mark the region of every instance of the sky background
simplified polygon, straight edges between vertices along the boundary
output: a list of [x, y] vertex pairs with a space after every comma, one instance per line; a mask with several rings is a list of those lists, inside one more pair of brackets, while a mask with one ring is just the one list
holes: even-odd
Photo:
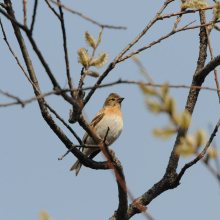
[[[118, 206], [118, 191], [114, 174], [110, 171], [94, 170], [83, 167], [76, 178], [74, 172], [68, 172], [76, 159], [71, 153], [61, 161], [57, 159], [67, 151], [65, 147], [42, 118], [37, 102], [36, 101], [23, 107], [17, 105], [0, 109], [0, 219], [9, 220], [13, 219], [36, 220], [41, 209], [46, 209], [54, 220], [65, 219], [107, 219], [111, 217]], [[90, 121], [101, 108], [106, 98], [110, 93], [114, 92], [125, 98], [122, 104], [122, 110], [124, 122], [124, 128], [120, 137], [111, 147], [123, 165], [127, 185], [135, 197], [139, 197], [163, 177], [175, 139], [175, 135], [167, 141], [156, 139], [152, 134], [152, 128], [168, 124], [168, 117], [164, 115], [153, 115], [146, 108], [143, 95], [137, 85], [116, 85], [97, 90], [85, 108]], [[153, 18], [163, 5], [165, 0], [109, 1], [94, 0], [90, 1], [74, 1], [62, 0], [63, 4], [103, 24], [119, 26], [126, 26], [127, 30], [104, 29], [101, 42], [95, 55], [106, 50], [110, 55], [109, 63], [140, 33]], [[194, 219], [207, 220], [205, 219], [219, 220], [220, 188], [219, 183], [203, 164], [199, 162], [187, 171], [181, 180], [181, 185], [176, 189], [167, 191], [152, 201], [148, 206], [148, 211], [156, 220], [165, 219], [189, 220]], [[199, 47], [199, 29], [195, 29], [178, 33], [147, 50], [140, 53], [140, 59], [156, 83], [165, 83], [190, 85], [197, 63]], [[61, 87], [65, 86], [67, 82], [60, 22], [44, 1], [40, 0], [38, 4], [36, 22], [34, 28], [33, 37]], [[76, 86], [80, 78], [81, 65], [77, 61], [77, 50], [86, 46], [84, 32], [88, 31], [97, 39], [100, 27], [76, 15], [64, 10], [71, 76]], [[32, 87], [17, 64], [4, 42], [2, 33], [0, 33], [0, 89], [15, 95], [24, 100], [34, 96]], [[197, 128], [202, 128], [209, 131], [209, 124], [215, 125], [219, 119], [219, 102], [216, 92], [204, 90], [200, 92], [189, 133], [194, 133]], [[119, 79], [136, 81], [145, 79], [132, 59], [128, 59], [116, 65], [102, 83], [109, 83]], [[127, 54], [138, 49], [167, 34], [172, 30], [176, 17], [156, 22], [150, 29]], [[23, 31], [22, 31], [39, 83], [42, 92], [52, 91], [52, 85], [45, 71], [34, 52]], [[25, 66], [21, 53], [10, 22], [2, 15], [0, 15], [10, 44], [21, 63]], [[61, 97], [52, 96], [45, 98], [63, 119], [68, 120], [70, 105], [64, 101]], [[171, 94], [177, 101], [177, 107], [179, 111], [183, 110], [186, 102], [189, 89], [170, 89]], [[220, 50], [219, 37], [219, 32], [213, 30], [210, 37], [214, 56], [218, 55]], [[199, 25], [199, 13], [184, 15], [178, 27], [183, 27], [196, 19], [194, 25]], [[19, 22], [23, 23], [23, 10], [22, 1], [12, 0], [16, 17]], [[180, 11], [180, 1], [176, 0], [167, 7], [162, 14], [167, 14]], [[27, 24], [31, 24], [34, 1], [28, 0], [27, 5]], [[215, 88], [214, 73], [210, 72], [203, 85]], [[78, 143], [69, 131], [52, 115], [55, 120], [74, 144]], [[192, 160], [195, 156], [180, 159], [178, 171], [188, 162]], [[83, 138], [84, 131], [77, 123], [70, 126]], [[96, 83], [96, 78], [86, 77], [84, 86], [92, 86]], [[0, 95], [0, 103], [6, 103], [13, 100]], [[135, 215], [132, 219], [139, 220], [145, 219], [144, 214]], [[206, 14], [208, 22], [213, 16], [210, 9]], [[106, 159], [100, 154], [94, 160], [101, 161]], [[215, 139], [219, 146], [219, 132]], [[107, 65], [98, 71], [103, 73]], [[210, 61], [209, 54], [206, 62]], [[213, 1], [208, 2], [213, 6]], [[91, 49], [87, 47], [91, 55]], [[219, 66], [216, 71], [220, 72]], [[57, 12], [57, 7], [53, 5]]]

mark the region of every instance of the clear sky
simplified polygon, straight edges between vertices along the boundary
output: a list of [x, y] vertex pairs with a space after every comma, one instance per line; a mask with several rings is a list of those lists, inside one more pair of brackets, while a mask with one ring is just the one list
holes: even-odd
[[[78, 176], [68, 171], [76, 159], [71, 153], [61, 161], [57, 159], [66, 152], [66, 148], [48, 126], [41, 115], [37, 101], [23, 107], [15, 106], [0, 109], [0, 219], [4, 220], [19, 219], [27, 220], [38, 219], [38, 214], [41, 209], [46, 209], [55, 220], [68, 218], [72, 220], [107, 219], [112, 216], [118, 205], [118, 191], [115, 178], [111, 171], [97, 171], [83, 167]], [[122, 110], [124, 122], [124, 129], [119, 139], [111, 146], [124, 167], [124, 171], [128, 187], [136, 197], [140, 196], [161, 179], [165, 171], [174, 142], [175, 136], [167, 141], [157, 139], [151, 134], [154, 127], [166, 125], [169, 118], [165, 115], [153, 115], [147, 111], [140, 89], [134, 85], [116, 85], [97, 90], [87, 105], [85, 109], [90, 121], [102, 107], [105, 99], [110, 93], [114, 92], [125, 98], [122, 104]], [[189, 219], [212, 220], [219, 219], [220, 189], [219, 184], [215, 178], [201, 162], [187, 170], [178, 188], [164, 192], [149, 204], [148, 211], [157, 220], [162, 219], [166, 220], [175, 219], [182, 220]], [[110, 62], [140, 33], [153, 18], [162, 6], [165, 0], [109, 1], [94, 0], [90, 1], [74, 1], [62, 0], [63, 4], [101, 23], [118, 26], [126, 26], [128, 30], [105, 29], [97, 53], [107, 51], [110, 55]], [[199, 29], [178, 33], [165, 40], [140, 54], [140, 59], [156, 83], [184, 84], [189, 86], [196, 67], [199, 47]], [[48, 7], [45, 1], [39, 1], [33, 36], [51, 69], [62, 87], [67, 84], [63, 48], [62, 35], [59, 21]], [[8, 49], [0, 32], [0, 89], [15, 95], [23, 100], [34, 96], [33, 89]], [[64, 10], [71, 76], [76, 86], [80, 77], [81, 66], [77, 61], [77, 50], [86, 46], [84, 32], [89, 31], [96, 39], [101, 28], [76, 15]], [[215, 125], [219, 119], [219, 104], [216, 92], [204, 90], [200, 93], [189, 132], [193, 134], [198, 127], [208, 130], [208, 123]], [[120, 78], [126, 80], [145, 80], [132, 60], [128, 59], [124, 62], [117, 64], [115, 68], [102, 83], [114, 82]], [[157, 22], [129, 52], [134, 51], [169, 33], [173, 27], [176, 17]], [[34, 52], [23, 31], [22, 31], [42, 92], [52, 91], [52, 85], [45, 71]], [[10, 45], [24, 66], [24, 62], [10, 22], [4, 16], [0, 14]], [[57, 96], [51, 96], [46, 99], [62, 118], [68, 121], [70, 105]], [[178, 110], [183, 110], [187, 99], [188, 89], [170, 89], [171, 94], [177, 100]], [[214, 57], [220, 53], [219, 32], [213, 30], [210, 36]], [[182, 27], [195, 20], [194, 25], [199, 25], [199, 12], [183, 16], [178, 27]], [[23, 24], [23, 14], [22, 1], [12, 0], [17, 20]], [[167, 7], [163, 14], [167, 14], [180, 11], [180, 1], [176, 0]], [[27, 1], [27, 20], [29, 27], [31, 22], [34, 1]], [[210, 72], [203, 85], [215, 88], [214, 73]], [[53, 116], [57, 123], [64, 131], [74, 144], [78, 143], [68, 130]], [[77, 124], [70, 125], [82, 138], [85, 131]], [[188, 162], [195, 157], [180, 158], [178, 171]], [[95, 85], [96, 79], [87, 76], [85, 86]], [[8, 103], [10, 99], [0, 95], [0, 103]], [[140, 214], [132, 218], [136, 220], [146, 219]], [[100, 162], [105, 158], [101, 154], [95, 158]], [[208, 22], [212, 16], [211, 11], [206, 12]], [[219, 146], [219, 132], [215, 140]], [[107, 65], [98, 71], [102, 73]], [[210, 61], [209, 54], [206, 62]], [[209, 0], [211, 6], [214, 2]], [[220, 72], [219, 66], [216, 71]]]

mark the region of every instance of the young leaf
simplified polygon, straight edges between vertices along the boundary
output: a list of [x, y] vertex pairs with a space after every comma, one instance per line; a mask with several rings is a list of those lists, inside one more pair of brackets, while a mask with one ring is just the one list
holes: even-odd
[[192, 155], [194, 152], [194, 148], [193, 150], [192, 146], [188, 145], [182, 146], [184, 145], [179, 145], [175, 148], [177, 149], [175, 150], [178, 155], [181, 155], [185, 157]]
[[211, 158], [216, 158], [218, 156], [218, 152], [216, 148], [212, 147], [209, 147], [208, 152], [208, 156]]
[[173, 114], [175, 111], [175, 107], [176, 105], [175, 101], [171, 96], [167, 95], [164, 97], [164, 107], [165, 111], [169, 112], [167, 113]]
[[200, 147], [202, 145], [206, 143], [206, 134], [204, 130], [200, 129], [199, 128], [196, 132], [195, 137], [196, 143], [196, 147]]
[[171, 137], [172, 134], [176, 133], [176, 129], [169, 127], [165, 128], [160, 129], [162, 128], [157, 128], [153, 129], [153, 134], [158, 137], [163, 139], [167, 139]]
[[157, 95], [157, 93], [155, 89], [151, 87], [147, 86], [143, 83], [142, 82], [139, 84], [141, 89], [144, 94], [149, 95]]
[[151, 112], [156, 114], [163, 111], [163, 109], [158, 101], [156, 101], [146, 100], [146, 103], [148, 108]]
[[42, 220], [52, 220], [52, 218], [50, 218], [46, 210], [42, 210], [39, 215], [39, 219]]

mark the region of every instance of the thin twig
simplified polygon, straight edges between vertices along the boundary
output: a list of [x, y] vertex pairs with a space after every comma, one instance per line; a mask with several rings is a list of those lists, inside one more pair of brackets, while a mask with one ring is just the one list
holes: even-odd
[[[35, 85], [34, 84], [28, 75], [24, 68], [21, 64], [19, 60], [18, 59], [18, 58], [13, 51], [8, 41], [7, 42], [7, 38], [4, 30], [3, 25], [1, 21], [1, 17], [0, 19], [0, 23], [4, 38], [3, 38], [5, 41], [10, 51], [16, 60], [18, 64], [22, 70], [29, 81], [35, 88], [36, 89]], [[26, 104], [22, 104], [22, 106], [24, 105]]]
[[[106, 28], [121, 29], [126, 29], [126, 27], [122, 26], [117, 26], [105, 25], [101, 24], [98, 22], [90, 18], [87, 18], [89, 17], [83, 15], [83, 14], [73, 10], [61, 4], [56, 2], [57, 1], [51, 0], [49, 0], [53, 3], [71, 12], [72, 13], [76, 14], [89, 21], [101, 27]], [[46, 1], [48, 0], [44, 0]]]
[[218, 131], [218, 129], [220, 125], [220, 120], [219, 120], [216, 126], [215, 127], [215, 128], [210, 137], [209, 140], [203, 150], [195, 159], [190, 162], [186, 164], [185, 165], [181, 170], [175, 181], [178, 182], [179, 182], [186, 170], [195, 164], [201, 159], [203, 158], [209, 147], [213, 139], [216, 135], [216, 134]]
[[27, 11], [26, 6], [27, 0], [23, 0], [23, 6], [24, 20], [24, 26], [27, 26], [27, 20], [26, 9]]
[[[61, 19], [60, 19], [62, 31], [63, 37], [63, 44], [65, 56], [66, 70], [67, 77], [70, 90], [71, 89], [73, 89], [72, 80], [70, 74], [69, 60], [68, 58], [67, 41], [65, 26], [64, 21], [64, 17], [62, 9], [63, 8], [59, 6], [60, 15]], [[74, 94], [72, 90], [71, 93], [71, 95], [74, 99]], [[59, 4], [60, 4], [60, 0], [57, 0]]]
[[[206, 27], [206, 32], [208, 40], [208, 44], [211, 57], [211, 59], [212, 61], [214, 57], [213, 56], [212, 47], [211, 46], [209, 34], [208, 28], [206, 25], [205, 29]], [[217, 75], [217, 71], [215, 67], [214, 72], [215, 80], [217, 89], [219, 90], [219, 84]], [[217, 91], [217, 92], [219, 99], [219, 104], [220, 102], [220, 91]]]
[[19, 27], [26, 32], [29, 32], [28, 28], [20, 23], [16, 20], [10, 15], [8, 15], [5, 11], [0, 8], [0, 12], [12, 22], [18, 26]]
[[17, 100], [18, 103], [22, 105], [23, 108], [24, 106], [24, 105], [20, 99], [20, 98], [17, 97], [6, 92], [3, 92], [0, 88], [0, 92], [1, 94], [14, 99]]
[[35, 21], [36, 14], [37, 8], [38, 0], [35, 0], [34, 8], [33, 13], [31, 26], [30, 31], [31, 36], [32, 34]]
[[50, 4], [48, 1], [49, 0], [45, 0], [45, 1], [47, 4], [58, 18], [61, 20], [62, 18], [60, 16]]
[[72, 133], [79, 143], [80, 144], [82, 144], [82, 142], [78, 135], [74, 132], [72, 128], [65, 122], [63, 118], [62, 118], [57, 114], [55, 110], [52, 109], [50, 105], [46, 102], [45, 103], [45, 104], [54, 115], [66, 126], [68, 130]]
[[146, 69], [145, 68], [141, 61], [140, 60], [138, 56], [134, 56], [133, 59], [134, 61], [138, 66], [141, 72], [142, 73], [143, 73], [146, 78], [147, 79], [149, 83], [154, 84], [154, 80], [153, 79]]
[[[208, 26], [213, 24], [211, 22], [206, 24], [200, 25], [199, 25], [191, 27], [186, 27], [186, 26], [175, 31], [172, 31], [168, 34], [164, 36], [163, 36], [157, 40], [152, 42], [152, 43], [139, 49], [138, 50], [133, 52], [126, 56], [118, 60], [117, 63], [121, 62], [129, 58], [134, 55], [139, 53], [144, 50], [149, 48], [156, 44], [161, 42], [163, 40], [173, 35], [174, 34], [175, 34], [182, 31], [194, 29], [203, 27]], [[217, 23], [220, 22], [219, 20]]]
[[[148, 86], [159, 87], [161, 88], [165, 86], [165, 85], [170, 88], [178, 88], [197, 89], [201, 89], [213, 91], [219, 91], [215, 88], [198, 86], [176, 85], [158, 84], [145, 83], [136, 81], [133, 81], [123, 80], [120, 79], [114, 82], [97, 86], [95, 87], [98, 88], [108, 87], [110, 86], [120, 84], [134, 84], [138, 85], [142, 84]], [[80, 91], [89, 90], [94, 88], [94, 86], [90, 86], [92, 87], [87, 87], [79, 89], [72, 89], [74, 90], [67, 89], [51, 91], [29, 99], [23, 101], [21, 102], [25, 105], [35, 100], [37, 100], [53, 94], [59, 95], [67, 92], [74, 91]], [[5, 107], [13, 105], [19, 104], [21, 103], [15, 102], [11, 102], [13, 103], [1, 104], [0, 103], [0, 107]]]
[[202, 160], [206, 166], [215, 177], [220, 181], [220, 173], [217, 172], [203, 157]]
[[158, 20], [163, 20], [165, 18], [169, 18], [175, 16], [186, 14], [190, 13], [194, 13], [198, 11], [200, 11], [209, 10], [214, 8], [214, 6], [208, 6], [210, 7], [206, 7], [197, 9], [184, 11], [175, 13], [173, 13], [165, 15], [159, 17]]

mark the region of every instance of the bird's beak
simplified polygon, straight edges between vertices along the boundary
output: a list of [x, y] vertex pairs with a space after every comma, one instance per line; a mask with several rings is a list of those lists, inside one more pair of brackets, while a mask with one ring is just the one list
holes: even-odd
[[120, 103], [125, 99], [123, 98], [118, 98], [117, 102]]

